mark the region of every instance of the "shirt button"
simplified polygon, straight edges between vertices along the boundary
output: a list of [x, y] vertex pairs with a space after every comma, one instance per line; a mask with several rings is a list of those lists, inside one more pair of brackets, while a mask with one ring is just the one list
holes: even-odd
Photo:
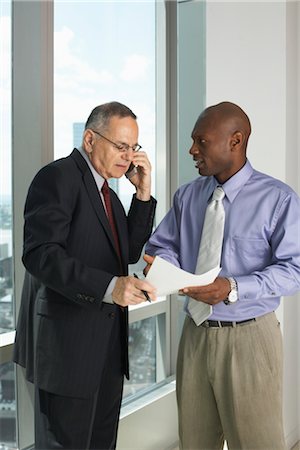
[[115, 313], [113, 312], [112, 312], [108, 314], [109, 318], [114, 318], [115, 317]]

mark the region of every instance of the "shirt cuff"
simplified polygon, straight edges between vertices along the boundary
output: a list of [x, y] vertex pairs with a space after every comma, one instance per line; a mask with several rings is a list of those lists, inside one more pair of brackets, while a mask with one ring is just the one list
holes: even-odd
[[236, 280], [238, 291], [238, 298], [241, 300], [247, 300], [251, 299], [252, 300], [258, 298], [259, 286], [255, 277], [251, 275], [247, 275], [249, 276], [238, 276], [233, 278]]
[[113, 277], [108, 286], [102, 301], [105, 303], [114, 304], [114, 302], [112, 298], [112, 293], [114, 289], [116, 282], [118, 278], [119, 277]]

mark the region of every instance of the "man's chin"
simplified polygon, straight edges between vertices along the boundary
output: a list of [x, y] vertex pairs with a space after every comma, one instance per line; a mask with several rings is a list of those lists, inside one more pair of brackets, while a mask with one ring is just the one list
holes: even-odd
[[198, 171], [199, 175], [204, 176], [211, 176], [212, 174], [207, 167], [203, 167], [203, 166], [199, 168], [198, 167]]
[[125, 176], [126, 171], [127, 170], [123, 169], [121, 170], [120, 170], [112, 172], [111, 177], [114, 178], [118, 179], [122, 177], [124, 174]]

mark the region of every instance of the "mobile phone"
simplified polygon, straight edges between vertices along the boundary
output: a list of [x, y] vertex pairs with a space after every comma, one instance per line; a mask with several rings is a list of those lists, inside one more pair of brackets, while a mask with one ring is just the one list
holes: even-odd
[[132, 163], [131, 163], [128, 170], [125, 174], [125, 176], [129, 179], [135, 175], [138, 171], [136, 166]]

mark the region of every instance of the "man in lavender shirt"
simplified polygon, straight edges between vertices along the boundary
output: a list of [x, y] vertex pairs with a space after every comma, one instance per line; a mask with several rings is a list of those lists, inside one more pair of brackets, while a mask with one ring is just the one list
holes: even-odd
[[221, 262], [222, 271], [210, 286], [186, 287], [183, 292], [197, 301], [212, 304], [213, 312], [210, 318], [197, 327], [187, 311], [179, 349], [177, 367], [177, 398], [178, 404], [180, 449], [221, 449], [225, 439], [230, 449], [255, 449], [272, 450], [285, 448], [282, 415], [282, 337], [279, 324], [274, 312], [279, 305], [281, 296], [291, 295], [300, 290], [300, 199], [290, 187], [280, 181], [253, 169], [246, 156], [247, 145], [251, 130], [249, 118], [241, 108], [229, 102], [224, 102], [208, 108], [201, 113], [192, 132], [193, 144], [189, 151], [201, 176], [195, 180], [180, 187], [175, 194], [173, 206], [151, 237], [146, 247], [147, 272], [156, 254], [188, 272], [195, 272], [206, 207], [216, 186], [221, 185], [224, 191], [225, 226]]

